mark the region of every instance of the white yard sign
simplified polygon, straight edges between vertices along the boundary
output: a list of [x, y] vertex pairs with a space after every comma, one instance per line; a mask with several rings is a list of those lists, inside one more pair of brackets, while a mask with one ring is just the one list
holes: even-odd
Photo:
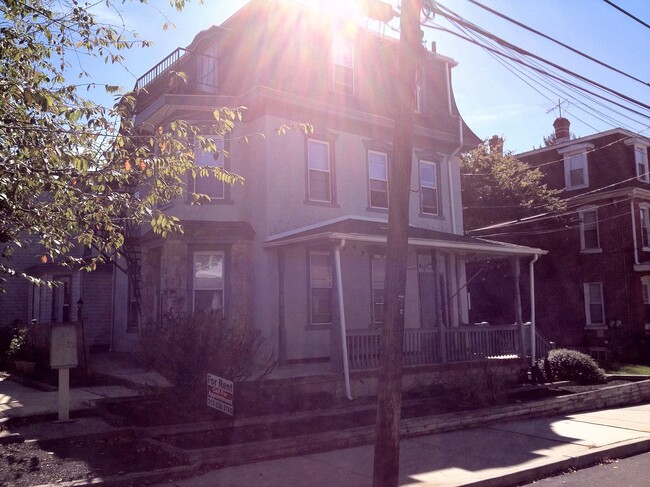
[[207, 375], [207, 405], [219, 411], [232, 416], [234, 414], [233, 405], [234, 387], [233, 382], [209, 373]]

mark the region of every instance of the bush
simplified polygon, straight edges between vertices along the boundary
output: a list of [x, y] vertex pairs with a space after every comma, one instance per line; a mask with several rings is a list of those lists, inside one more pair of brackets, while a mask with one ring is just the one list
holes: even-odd
[[217, 313], [197, 313], [190, 316], [175, 316], [167, 317], [162, 326], [152, 323], [145, 325], [141, 333], [141, 347], [143, 358], [152, 366], [172, 382], [177, 388], [189, 392], [196, 392], [206, 385], [207, 372], [234, 381], [241, 381], [265, 376], [272, 370], [275, 364], [272, 353], [266, 350], [266, 341], [259, 331], [249, 326], [239, 326], [227, 322]]
[[[601, 384], [606, 382], [605, 371], [599, 367], [593, 358], [586, 354], [575, 350], [565, 349], [554, 349], [549, 352], [547, 359], [548, 365], [543, 366], [544, 373], [546, 380], [550, 381], [554, 380], [570, 380], [582, 385]], [[552, 377], [549, 377], [549, 366]]]
[[504, 403], [507, 397], [507, 393], [515, 381], [511, 375], [502, 369], [487, 365], [480, 366], [469, 366], [467, 371], [455, 379], [453, 383], [449, 383], [444, 386], [444, 394], [447, 401], [451, 406], [462, 409], [488, 407]]

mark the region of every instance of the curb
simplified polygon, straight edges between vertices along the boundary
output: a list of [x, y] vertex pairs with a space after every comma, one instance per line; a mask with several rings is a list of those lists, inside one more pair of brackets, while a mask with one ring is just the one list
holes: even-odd
[[578, 470], [595, 465], [607, 460], [629, 457], [650, 451], [650, 437], [625, 441], [615, 446], [607, 446], [594, 449], [568, 458], [543, 465], [522, 470], [503, 475], [454, 485], [456, 487], [512, 487], [556, 475], [569, 470]]

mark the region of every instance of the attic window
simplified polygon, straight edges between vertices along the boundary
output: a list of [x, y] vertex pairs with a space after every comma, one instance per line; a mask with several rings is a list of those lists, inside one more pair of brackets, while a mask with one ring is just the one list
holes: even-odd
[[354, 46], [351, 42], [335, 37], [333, 40], [332, 52], [333, 72], [333, 87], [334, 91], [353, 95], [355, 91], [354, 80], [354, 66], [355, 62], [354, 55]]

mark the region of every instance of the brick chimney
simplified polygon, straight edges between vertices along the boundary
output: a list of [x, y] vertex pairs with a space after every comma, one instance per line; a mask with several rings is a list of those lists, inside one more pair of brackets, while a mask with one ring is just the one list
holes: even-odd
[[568, 141], [570, 138], [570, 121], [563, 117], [558, 117], [553, 123], [555, 131], [555, 143], [558, 143]]
[[490, 153], [495, 153], [503, 154], [503, 138], [500, 137], [496, 135], [494, 135], [489, 139], [488, 144], [490, 149]]

